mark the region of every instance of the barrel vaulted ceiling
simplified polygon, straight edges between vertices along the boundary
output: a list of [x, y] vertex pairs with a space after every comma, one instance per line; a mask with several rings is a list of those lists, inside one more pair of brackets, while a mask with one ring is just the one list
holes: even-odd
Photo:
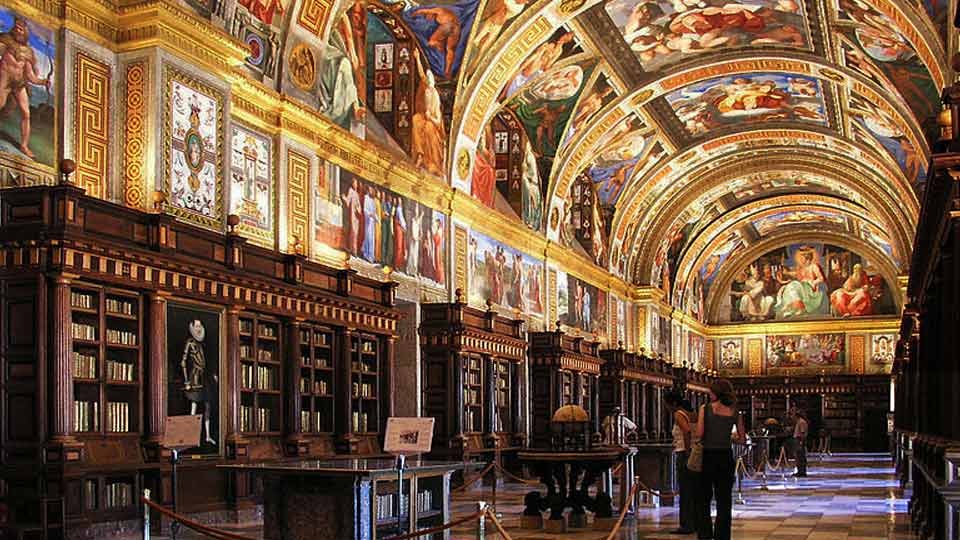
[[[721, 290], [755, 258], [777, 248], [807, 242], [843, 247], [869, 261], [872, 272], [895, 285], [909, 258], [929, 149], [926, 143], [947, 77], [948, 8], [942, 0], [566, 0], [340, 0], [241, 0], [224, 4], [212, 1], [190, 5], [252, 48], [247, 70], [266, 84], [323, 111], [346, 130], [408, 158], [439, 182], [446, 182], [569, 247], [631, 283], [662, 287], [672, 302], [704, 320], [715, 320]], [[599, 209], [589, 217], [580, 209], [584, 185], [592, 185]], [[424, 146], [412, 131], [437, 133], [436, 145]], [[357, 83], [352, 94], [337, 83], [350, 78]], [[442, 122], [431, 100], [435, 94], [442, 101]], [[697, 282], [709, 265], [710, 286]], [[399, 89], [409, 79], [410, 103]], [[576, 232], [590, 217], [594, 230]]]

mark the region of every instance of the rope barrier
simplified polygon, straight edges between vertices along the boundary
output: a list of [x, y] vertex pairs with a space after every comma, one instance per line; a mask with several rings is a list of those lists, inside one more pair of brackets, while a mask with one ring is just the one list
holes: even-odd
[[507, 532], [493, 511], [486, 509], [486, 517], [490, 519], [494, 526], [497, 530], [504, 540], [512, 540], [512, 538]]
[[[633, 504], [624, 504], [619, 515], [614, 527], [606, 537], [605, 540], [612, 540], [617, 534], [622, 525], [626, 515]], [[628, 496], [625, 500], [628, 501], [632, 501], [636, 496], [638, 487], [643, 484], [638, 477], [635, 477], [635, 482]]]
[[766, 464], [771, 470], [776, 471], [780, 471], [783, 465], [783, 463], [786, 458], [786, 453], [785, 448], [781, 448], [781, 451], [778, 457], [777, 465], [771, 465], [768, 459]]
[[145, 497], [141, 497], [141, 501], [149, 507], [170, 518], [199, 533], [217, 540], [253, 540], [252, 538], [223, 531], [204, 525], [178, 514], [156, 503]]
[[494, 468], [495, 464], [496, 463], [492, 462], [477, 475], [473, 478], [465, 482], [461, 485], [451, 490], [452, 494], [453, 493], [459, 492], [469, 487], [481, 479]]
[[477, 519], [486, 512], [476, 512], [476, 513], [448, 522], [441, 525], [426, 529], [419, 530], [406, 534], [390, 536], [383, 539], [384, 540], [404, 540], [417, 537], [435, 534], [470, 521]]
[[647, 492], [657, 497], [662, 497], [662, 492], [653, 489], [648, 486], [639, 479], [639, 477], [635, 477], [635, 487], [638, 486], [642, 487], [644, 492]]
[[514, 480], [525, 484], [532, 485], [538, 485], [541, 481], [534, 479], [526, 479], [518, 476], [510, 472], [504, 468], [500, 464], [496, 464], [497, 470], [508, 477]]
[[748, 470], [742, 457], [739, 458], [735, 468], [735, 472], [740, 469], [746, 477], [751, 480], [755, 480], [756, 479], [755, 475], [750, 474]]
[[621, 462], [617, 464], [617, 466], [611, 471], [611, 475], [615, 476], [616, 475], [618, 474], [623, 467], [624, 464], [625, 463]]

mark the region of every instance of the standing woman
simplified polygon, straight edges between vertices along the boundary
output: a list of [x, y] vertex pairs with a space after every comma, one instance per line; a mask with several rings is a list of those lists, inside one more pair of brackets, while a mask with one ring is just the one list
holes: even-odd
[[[701, 475], [701, 501], [707, 517], [700, 525], [697, 536], [701, 539], [730, 540], [731, 536], [732, 508], [732, 493], [735, 477], [735, 464], [731, 443], [733, 426], [736, 426], [736, 442], [745, 443], [745, 432], [742, 419], [737, 412], [736, 398], [732, 384], [727, 379], [718, 379], [710, 387], [710, 403], [700, 407], [695, 432], [700, 439], [703, 447], [703, 469]], [[717, 515], [715, 524], [711, 522], [709, 510], [713, 497], [717, 502]]]
[[672, 432], [677, 474], [679, 487], [679, 527], [670, 534], [691, 534], [697, 531], [697, 511], [698, 503], [695, 489], [697, 478], [697, 473], [687, 468], [687, 463], [691, 447], [694, 411], [688, 400], [683, 399], [681, 394], [675, 391], [669, 393], [664, 400], [666, 404], [672, 412], [674, 421]]

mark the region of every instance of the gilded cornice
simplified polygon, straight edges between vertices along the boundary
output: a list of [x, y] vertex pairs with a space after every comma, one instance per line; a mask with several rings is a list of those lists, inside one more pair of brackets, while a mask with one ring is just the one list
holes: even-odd
[[134, 51], [152, 47], [159, 47], [181, 56], [229, 80], [234, 67], [242, 65], [249, 52], [244, 46], [221, 30], [216, 28], [184, 9], [165, 0], [151, 0], [119, 7], [118, 15], [117, 51], [122, 52]]
[[792, 321], [713, 325], [706, 327], [706, 338], [718, 338], [757, 335], [786, 334], [836, 333], [877, 332], [895, 332], [899, 329], [900, 321], [899, 317], [882, 317], [876, 318], [837, 319], [810, 321]]
[[643, 286], [635, 286], [631, 288], [629, 299], [638, 304], [660, 304], [665, 306], [664, 300], [665, 294], [663, 290], [658, 287], [656, 287], [645, 285]]
[[242, 74], [235, 74], [232, 84], [231, 103], [231, 114], [241, 118], [247, 123], [264, 131], [275, 134], [280, 130], [280, 94], [258, 82], [251, 79]]
[[604, 290], [614, 292], [622, 297], [628, 296], [630, 287], [621, 279], [594, 264], [590, 259], [554, 242], [547, 240], [544, 253], [548, 261], [557, 261], [559, 265], [566, 272], [595, 285]]

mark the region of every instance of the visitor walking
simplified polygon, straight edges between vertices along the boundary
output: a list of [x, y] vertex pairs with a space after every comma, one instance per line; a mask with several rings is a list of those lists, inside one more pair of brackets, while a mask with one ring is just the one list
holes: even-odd
[[796, 422], [793, 433], [795, 453], [795, 457], [797, 466], [797, 472], [795, 476], [800, 477], [807, 477], [807, 452], [806, 443], [809, 427], [806, 414], [802, 409], [795, 410]]
[[[699, 409], [695, 433], [700, 438], [703, 448], [703, 454], [700, 493], [705, 516], [698, 525], [698, 537], [702, 540], [731, 540], [732, 506], [732, 491], [735, 479], [735, 463], [731, 444], [733, 427], [737, 426], [735, 440], [739, 443], [744, 443], [746, 438], [742, 417], [740, 417], [736, 405], [736, 396], [732, 385], [727, 379], [718, 379], [710, 386], [710, 402]], [[717, 515], [715, 524], [711, 520], [709, 510], [713, 498], [717, 503]]]

